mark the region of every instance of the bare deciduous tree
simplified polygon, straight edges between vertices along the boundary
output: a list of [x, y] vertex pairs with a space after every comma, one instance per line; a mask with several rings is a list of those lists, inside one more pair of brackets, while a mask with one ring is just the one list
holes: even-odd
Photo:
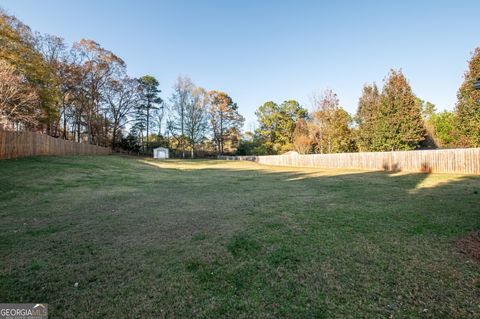
[[112, 150], [116, 147], [119, 129], [120, 131], [128, 121], [128, 117], [134, 109], [138, 100], [139, 95], [138, 82], [137, 80], [126, 77], [119, 80], [114, 79], [108, 82], [106, 86], [104, 96], [106, 103], [106, 107], [112, 126]]
[[198, 143], [203, 139], [207, 129], [208, 124], [207, 115], [207, 102], [208, 98], [207, 93], [204, 88], [196, 87], [191, 93], [191, 97], [190, 101], [186, 104], [185, 115], [185, 130], [188, 140], [190, 144], [191, 158], [195, 157], [194, 156], [195, 148]]
[[190, 78], [179, 76], [174, 86], [174, 92], [170, 100], [171, 104], [170, 110], [171, 112], [168, 122], [168, 130], [176, 140], [182, 153], [182, 158], [185, 158], [185, 146], [187, 139], [185, 129], [185, 121], [187, 104], [191, 103], [192, 93], [195, 87]]
[[98, 135], [107, 133], [102, 131], [104, 127], [103, 122], [104, 119], [100, 111], [101, 103], [103, 99], [103, 91], [106, 85], [111, 79], [116, 77], [125, 72], [125, 64], [123, 60], [111, 52], [103, 48], [97, 43], [91, 40], [82, 39], [72, 47], [78, 52], [78, 56], [81, 58], [82, 74], [82, 86], [81, 88], [84, 92], [86, 99], [82, 99], [85, 104], [83, 106], [89, 144], [100, 144]]

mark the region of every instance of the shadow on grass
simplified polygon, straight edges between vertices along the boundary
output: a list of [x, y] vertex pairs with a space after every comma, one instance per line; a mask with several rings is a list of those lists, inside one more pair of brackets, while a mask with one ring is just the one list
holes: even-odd
[[171, 166], [180, 166], [185, 173], [198, 173], [191, 175], [193, 179], [211, 176], [219, 176], [213, 182], [207, 178], [206, 183], [212, 191], [219, 190], [238, 192], [244, 195], [246, 205], [249, 200], [264, 194], [267, 201], [277, 201], [289, 207], [288, 202], [298, 203], [302, 197], [324, 196], [333, 209], [321, 204], [320, 209], [335, 211], [342, 208], [351, 213], [368, 209], [380, 214], [384, 211], [391, 212], [397, 210], [397, 214], [391, 214], [396, 218], [413, 218], [412, 223], [420, 224], [409, 230], [414, 233], [428, 232], [453, 236], [462, 235], [480, 228], [480, 176], [470, 175], [432, 174], [428, 167], [422, 165], [422, 172], [414, 173], [403, 173], [394, 167], [391, 171], [364, 171], [340, 169], [324, 169], [266, 166], [249, 162], [238, 162], [233, 165], [231, 161], [199, 160], [193, 162], [180, 160], [161, 162], [142, 160], [141, 163], [168, 171], [172, 170]]
[[[163, 162], [110, 156], [25, 159], [0, 162], [0, 201], [2, 262], [4, 266], [0, 272], [0, 299], [9, 302], [38, 300], [49, 302], [54, 317], [72, 317], [80, 313], [87, 317], [121, 317], [128, 313], [130, 317], [265, 317], [433, 317], [465, 318], [479, 316], [480, 268], [456, 250], [456, 239], [480, 227], [480, 177], [417, 173], [370, 172], [263, 166], [251, 162], [197, 161], [176, 160]], [[35, 224], [22, 226], [24, 220]]]
[[[418, 173], [403, 173], [396, 170], [385, 172], [374, 172], [264, 166], [250, 163], [227, 163], [220, 161], [215, 166], [183, 167], [185, 173], [195, 179], [217, 176], [213, 184], [204, 184], [212, 192], [223, 192], [226, 207], [230, 196], [240, 193], [245, 202], [232, 213], [250, 220], [242, 230], [236, 232], [224, 245], [232, 259], [228, 261], [206, 261], [199, 256], [190, 261], [196, 266], [191, 272], [198, 279], [201, 286], [213, 296], [229, 295], [240, 300], [222, 305], [227, 314], [229, 307], [239, 307], [241, 314], [249, 310], [241, 300], [270, 300], [261, 306], [264, 312], [276, 316], [289, 316], [295, 308], [298, 316], [332, 317], [352, 314], [418, 317], [445, 315], [459, 318], [477, 313], [474, 301], [480, 292], [480, 281], [473, 279], [479, 272], [477, 266], [471, 264], [471, 257], [455, 245], [456, 240], [480, 227], [480, 176], [431, 174], [427, 166]], [[170, 163], [146, 163], [168, 171]], [[223, 315], [221, 306], [214, 315]], [[471, 301], [465, 303], [456, 294]], [[276, 303], [289, 299], [288, 304]]]

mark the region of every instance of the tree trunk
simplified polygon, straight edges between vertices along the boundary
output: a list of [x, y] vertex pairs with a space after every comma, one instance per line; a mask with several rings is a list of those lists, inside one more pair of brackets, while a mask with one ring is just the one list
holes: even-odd
[[223, 127], [223, 117], [221, 113], [220, 118], [220, 140], [219, 138], [220, 142], [220, 155], [223, 155], [224, 150], [223, 149], [223, 134], [224, 136]]
[[151, 102], [147, 101], [147, 113], [146, 130], [146, 135], [147, 133], [146, 140], [146, 150], [148, 153], [148, 147], [149, 147], [148, 143], [149, 131], [149, 126], [150, 110], [150, 103]]
[[182, 103], [181, 110], [181, 129], [182, 141], [181, 145], [182, 153], [182, 158], [185, 158], [185, 153], [184, 136], [184, 106]]
[[80, 142], [80, 119], [77, 123], [77, 140], [78, 138], [77, 142]]
[[63, 134], [63, 139], [67, 140], [67, 121], [65, 108], [64, 107], [63, 116], [63, 129], [64, 127]]
[[87, 128], [88, 142], [89, 144], [93, 144], [93, 134], [91, 126], [91, 121], [90, 114], [87, 118]]
[[113, 128], [112, 137], [112, 147], [111, 145], [112, 150], [115, 150], [116, 138], [117, 125], [115, 124]]

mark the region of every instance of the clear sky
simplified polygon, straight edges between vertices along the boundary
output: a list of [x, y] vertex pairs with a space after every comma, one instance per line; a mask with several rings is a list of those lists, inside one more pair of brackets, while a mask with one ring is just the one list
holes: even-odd
[[456, 100], [456, 91], [461, 83], [471, 51], [480, 44], [480, 1], [334, 1], [266, 0], [210, 1], [84, 0], [80, 1], [50, 0], [0, 0], [0, 6], [37, 31], [61, 36], [69, 43], [85, 38], [93, 39], [126, 60], [130, 76], [153, 75], [161, 82], [163, 98], [167, 98], [178, 74], [189, 75], [195, 83], [208, 89], [223, 90], [231, 95], [247, 119], [247, 130], [255, 119], [254, 110], [266, 101], [272, 100], [278, 102], [288, 99], [296, 99], [308, 107], [310, 94], [329, 88], [337, 92], [343, 107], [351, 113], [355, 112], [363, 84], [374, 81], [380, 84], [390, 68], [402, 68], [418, 97], [435, 103], [440, 110], [453, 108]]

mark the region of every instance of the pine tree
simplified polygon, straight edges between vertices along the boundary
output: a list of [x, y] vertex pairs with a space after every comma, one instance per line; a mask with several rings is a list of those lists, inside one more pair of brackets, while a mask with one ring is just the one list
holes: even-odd
[[140, 114], [143, 114], [143, 120], [145, 125], [146, 135], [146, 150], [148, 151], [149, 146], [148, 143], [150, 128], [151, 111], [158, 109], [158, 104], [162, 103], [162, 99], [158, 96], [161, 91], [158, 87], [159, 83], [154, 77], [149, 75], [146, 75], [141, 77], [138, 81], [140, 84], [141, 101], [142, 100], [139, 110]]
[[360, 151], [368, 151], [372, 149], [372, 142], [375, 131], [376, 116], [379, 114], [380, 94], [377, 86], [375, 83], [372, 85], [365, 85], [362, 92], [362, 95], [359, 100], [357, 113], [355, 117], [355, 121], [357, 124], [357, 129], [355, 130], [356, 142]]
[[364, 94], [360, 100], [357, 116], [359, 123], [359, 129], [358, 133], [360, 148], [367, 151], [385, 151], [408, 150], [417, 149], [425, 137], [425, 130], [421, 110], [421, 106], [417, 98], [413, 93], [407, 80], [401, 71], [391, 70], [384, 82], [382, 92], [378, 99], [376, 98], [375, 87], [364, 89]]
[[480, 47], [475, 49], [469, 62], [469, 68], [464, 76], [464, 80], [457, 94], [457, 102], [455, 111], [457, 120], [456, 127], [458, 131], [460, 139], [458, 142], [461, 146], [472, 147], [480, 147], [480, 90], [476, 90], [473, 86], [474, 82], [480, 78]]

